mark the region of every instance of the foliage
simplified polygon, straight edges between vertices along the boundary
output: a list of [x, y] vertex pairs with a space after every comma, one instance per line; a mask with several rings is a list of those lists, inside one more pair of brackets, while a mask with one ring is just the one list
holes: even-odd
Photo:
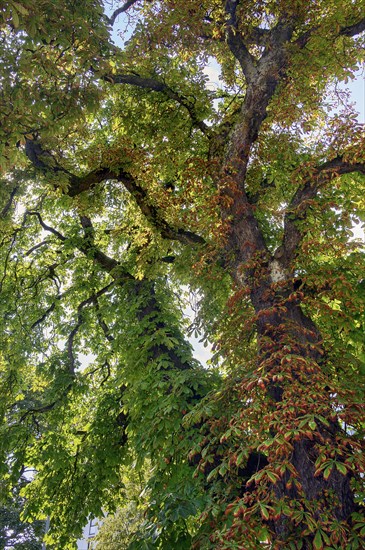
[[123, 483], [123, 499], [115, 514], [109, 516], [104, 519], [93, 543], [98, 550], [122, 550], [128, 548], [132, 537], [139, 529], [143, 530], [143, 525], [145, 521], [144, 514], [149, 503], [148, 495], [148, 491], [145, 490], [147, 478], [142, 472], [136, 472], [133, 468], [124, 474]]
[[[351, 234], [353, 223], [364, 223], [364, 131], [340, 84], [354, 76], [364, 56], [364, 1], [339, 0], [208, 0], [128, 0], [107, 17], [99, 0], [26, 3], [20, 0], [0, 4], [0, 162], [2, 170], [0, 196], [0, 330], [0, 469], [5, 493], [11, 490], [25, 467], [38, 472], [21, 494], [27, 499], [23, 517], [30, 521], [50, 515], [49, 548], [72, 548], [88, 517], [120, 510], [119, 517], [130, 512], [125, 500], [126, 476], [148, 471], [142, 524], [137, 523], [131, 548], [329, 548], [360, 548], [365, 533], [364, 503], [363, 406], [365, 343], [364, 245]], [[188, 336], [194, 330], [213, 345], [214, 353], [208, 368], [195, 360]], [[190, 326], [185, 317], [187, 290], [198, 296], [196, 316]], [[219, 85], [212, 87], [206, 72], [208, 63], [220, 70]], [[117, 45], [111, 39], [113, 29], [120, 33]]]
[[27, 481], [23, 477], [19, 484], [9, 496], [4, 501], [0, 503], [0, 547], [4, 549], [11, 548], [17, 550], [41, 550], [45, 524], [44, 521], [37, 521], [30, 525], [20, 520], [20, 516], [24, 506], [24, 499], [20, 496], [19, 492], [22, 486], [26, 485]]

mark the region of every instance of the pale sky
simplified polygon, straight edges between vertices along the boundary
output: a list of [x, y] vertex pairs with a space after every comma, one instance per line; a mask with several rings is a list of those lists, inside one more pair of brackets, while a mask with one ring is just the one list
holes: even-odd
[[359, 121], [363, 123], [365, 122], [365, 65], [363, 70], [358, 72], [356, 80], [349, 82], [347, 86], [351, 92], [351, 97], [360, 116]]

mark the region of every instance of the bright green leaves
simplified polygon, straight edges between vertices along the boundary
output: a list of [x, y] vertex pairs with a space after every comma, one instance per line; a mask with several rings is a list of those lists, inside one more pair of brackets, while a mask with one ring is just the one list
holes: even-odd
[[21, 489], [30, 482], [23, 476], [13, 491], [11, 495], [7, 496], [1, 490], [0, 515], [0, 544], [2, 548], [11, 547], [15, 548], [17, 547], [26, 550], [40, 550], [44, 531], [45, 523], [41, 521], [36, 522], [31, 525], [20, 520], [20, 516], [24, 506], [24, 500], [20, 495]]
[[[125, 428], [120, 415], [121, 392], [118, 388], [112, 389], [109, 381], [97, 397], [84, 385], [83, 392], [75, 386], [64, 405], [57, 405], [48, 416], [49, 428], [34, 444], [27, 459], [36, 467], [38, 474], [27, 490], [26, 495], [29, 499], [25, 514], [29, 517], [39, 516], [42, 511], [51, 517], [50, 541], [61, 543], [70, 538], [70, 534], [65, 533], [60, 537], [61, 526], [66, 522], [72, 526], [72, 531], [80, 533], [89, 515], [102, 516], [102, 508], [109, 509], [114, 508], [115, 493], [121, 488], [120, 467], [124, 459]], [[66, 499], [68, 503], [68, 510], [62, 510], [62, 504]], [[62, 424], [62, 429], [56, 428]]]
[[[56, 5], [47, 1], [41, 1], [25, 8], [21, 2], [10, 2], [8, 8], [11, 12], [13, 30], [5, 26], [1, 32], [5, 46], [2, 50], [0, 58], [1, 83], [3, 90], [3, 100], [1, 141], [9, 147], [13, 147], [17, 141], [22, 141], [25, 135], [49, 128], [50, 134], [54, 133], [55, 124], [59, 127], [60, 119], [69, 121], [79, 118], [86, 105], [94, 104], [98, 93], [89, 70], [91, 59], [101, 55], [109, 49], [107, 32], [100, 19], [101, 7], [93, 2], [86, 3], [75, 3], [71, 6]], [[9, 17], [4, 17], [9, 24]], [[88, 17], [84, 18], [87, 11]]]
[[[116, 282], [94, 262], [98, 247], [107, 248], [109, 236], [103, 237], [104, 222], [94, 225], [99, 238], [94, 242], [86, 239], [75, 213], [64, 211], [69, 202], [50, 193], [40, 204], [42, 214], [26, 213], [21, 217], [22, 223], [2, 246], [5, 262], [3, 285], [4, 330], [9, 333], [9, 359], [14, 365], [18, 385], [7, 397], [6, 421], [13, 424], [10, 439], [2, 432], [3, 456], [13, 452], [17, 462], [13, 466], [15, 477], [23, 462], [39, 471], [28, 490], [27, 517], [32, 518], [45, 513], [51, 515], [52, 529], [49, 536], [55, 544], [67, 545], [70, 534], [61, 533], [64, 524], [76, 535], [89, 514], [100, 515], [102, 508], [112, 508], [119, 490], [119, 469], [126, 457], [126, 445], [132, 445], [138, 452], [140, 466], [148, 456], [161, 471], [179, 468], [188, 451], [188, 443], [181, 425], [183, 417], [211, 387], [210, 377], [196, 364], [179, 328], [179, 317], [166, 282], [161, 277], [155, 286], [150, 281], [130, 275], [125, 283], [115, 275]], [[124, 235], [113, 242], [116, 257], [123, 255]], [[36, 365], [27, 375], [20, 369], [21, 361]], [[5, 389], [11, 390], [9, 366], [6, 371]], [[81, 501], [83, 506], [83, 514], [77, 514]], [[80, 203], [79, 208], [84, 212], [87, 205]], [[85, 249], [85, 242], [91, 242], [91, 249]], [[69, 503], [67, 510], [62, 510], [64, 501]], [[22, 338], [17, 343], [14, 333]]]

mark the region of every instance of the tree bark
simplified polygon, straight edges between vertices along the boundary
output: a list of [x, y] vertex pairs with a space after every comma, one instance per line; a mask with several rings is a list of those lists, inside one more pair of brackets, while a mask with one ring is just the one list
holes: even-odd
[[[322, 402], [318, 404], [318, 410], [312, 398], [312, 389], [320, 379], [325, 380], [323, 369], [326, 361], [321, 334], [312, 319], [304, 313], [292, 283], [286, 282], [286, 289], [274, 290], [275, 285], [269, 283], [269, 274], [259, 286], [251, 288], [251, 299], [256, 311], [258, 338], [258, 372], [266, 387], [267, 393], [271, 400], [271, 412], [281, 411], [283, 425], [288, 428], [297, 426], [299, 418], [317, 413], [324, 419], [323, 423], [316, 418], [316, 428], [309, 437], [304, 434], [291, 439], [291, 455], [286, 457], [294, 468], [298, 485], [293, 485], [287, 472], [274, 486], [275, 499], [283, 501], [299, 501], [310, 510], [316, 510], [311, 516], [320, 523], [322, 514], [327, 514], [341, 522], [350, 522], [350, 516], [357, 508], [350, 482], [352, 476], [349, 472], [345, 475], [334, 467], [326, 480], [322, 472], [318, 475], [315, 464], [319, 456], [319, 447], [329, 446], [332, 450], [337, 448], [339, 439], [345, 435], [336, 415], [336, 401], [332, 399], [330, 379], [327, 388], [322, 381]], [[278, 541], [284, 542], [296, 532], [299, 526], [290, 522], [287, 517], [282, 516], [274, 521], [270, 521], [270, 525]], [[308, 534], [303, 540], [303, 548], [312, 548], [313, 534]], [[277, 459], [268, 453], [268, 459], [271, 464]], [[278, 382], [278, 374], [284, 375], [284, 382]], [[331, 454], [341, 463], [341, 456]], [[293, 406], [297, 413], [288, 413]], [[277, 435], [277, 430], [271, 430], [272, 436]], [[297, 403], [292, 388], [296, 389]]]

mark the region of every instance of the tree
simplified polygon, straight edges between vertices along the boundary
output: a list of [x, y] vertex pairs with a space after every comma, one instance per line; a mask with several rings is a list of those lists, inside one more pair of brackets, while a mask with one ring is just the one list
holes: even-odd
[[5, 503], [0, 504], [0, 547], [3, 549], [28, 550], [41, 550], [42, 546], [42, 538], [44, 534], [44, 521], [39, 521], [35, 522], [31, 525], [21, 520], [20, 516], [24, 506], [24, 499], [19, 496], [19, 491], [27, 482], [26, 478], [22, 478], [12, 494], [6, 499]]
[[123, 501], [114, 514], [104, 518], [101, 524], [96, 537], [93, 543], [98, 550], [123, 550], [128, 548], [134, 535], [138, 534], [143, 536], [143, 531], [147, 526], [145, 515], [146, 510], [149, 505], [149, 492], [145, 490], [147, 479], [146, 475], [133, 469], [130, 469], [124, 472], [123, 485]]
[[[2, 5], [1, 106], [2, 187], [1, 192], [1, 288], [2, 358], [1, 445], [3, 478], [10, 487], [25, 465], [39, 472], [26, 489], [26, 518], [51, 516], [48, 544], [69, 549], [87, 517], [118, 507], [124, 470], [151, 462], [150, 503], [145, 515], [150, 527], [132, 542], [135, 548], [360, 548], [365, 531], [363, 474], [364, 302], [364, 252], [360, 242], [352, 238], [351, 226], [364, 216], [364, 138], [360, 124], [339, 83], [353, 77], [362, 58], [365, 23], [363, 1], [241, 0], [128, 0], [107, 17], [99, 0], [55, 2], [42, 0], [32, 3], [10, 1]], [[183, 312], [185, 289], [195, 292], [200, 306], [192, 326], [215, 350], [211, 368], [202, 367], [193, 357]], [[213, 61], [221, 68], [220, 86], [213, 91], [207, 81], [206, 66]], [[122, 30], [121, 46], [111, 43], [112, 27]]]

